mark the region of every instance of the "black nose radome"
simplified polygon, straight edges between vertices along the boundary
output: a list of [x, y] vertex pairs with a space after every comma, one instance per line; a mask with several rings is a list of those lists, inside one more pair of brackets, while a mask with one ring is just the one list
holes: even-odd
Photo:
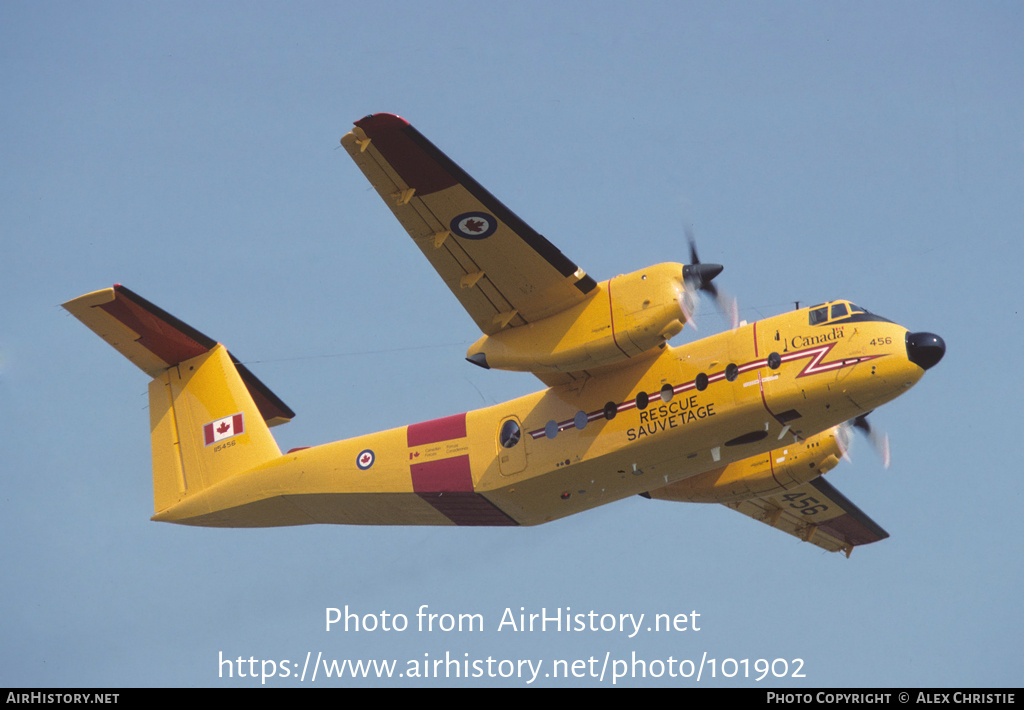
[[909, 360], [926, 370], [938, 363], [945, 354], [945, 344], [942, 338], [937, 335], [926, 332], [910, 333], [906, 334], [906, 349]]

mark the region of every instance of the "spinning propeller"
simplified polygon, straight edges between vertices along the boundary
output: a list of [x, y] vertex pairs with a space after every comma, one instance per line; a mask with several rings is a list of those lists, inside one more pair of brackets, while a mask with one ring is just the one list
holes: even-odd
[[867, 419], [869, 412], [846, 422], [840, 427], [840, 435], [837, 439], [843, 458], [849, 461], [851, 460], [848, 454], [851, 442], [850, 429], [857, 429], [867, 437], [879, 456], [885, 469], [888, 469], [891, 462], [889, 440], [886, 433], [873, 430]]
[[723, 270], [723, 266], [719, 264], [705, 264], [701, 262], [697, 253], [694, 235], [691, 229], [687, 226], [686, 233], [690, 248], [690, 264], [683, 266], [684, 293], [680, 294], [679, 302], [688, 323], [697, 328], [694, 316], [697, 304], [694, 295], [702, 292], [710, 295], [715, 301], [723, 315], [727, 315], [730, 321], [731, 328], [735, 329], [739, 323], [737, 302], [735, 298], [729, 297], [719, 291], [712, 281]]

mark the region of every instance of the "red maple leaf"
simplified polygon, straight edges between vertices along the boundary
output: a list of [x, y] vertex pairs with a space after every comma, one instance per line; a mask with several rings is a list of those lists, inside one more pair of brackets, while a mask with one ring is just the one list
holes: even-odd
[[369, 462], [370, 458], [369, 454], [364, 454], [361, 458], [361, 463], [365, 464]]
[[226, 433], [230, 429], [230, 425], [226, 422], [222, 422], [217, 428], [217, 433], [222, 434]]
[[485, 225], [482, 220], [474, 219], [470, 219], [465, 222], [464, 225], [467, 231], [478, 232], [483, 231]]

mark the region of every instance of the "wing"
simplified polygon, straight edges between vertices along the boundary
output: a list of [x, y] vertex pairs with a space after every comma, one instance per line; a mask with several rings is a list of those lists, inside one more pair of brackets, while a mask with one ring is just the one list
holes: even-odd
[[853, 547], [878, 541], [890, 537], [887, 533], [835, 488], [819, 476], [810, 482], [782, 493], [724, 505], [829, 551], [844, 551], [848, 557]]
[[521, 326], [558, 313], [579, 303], [596, 287], [595, 281], [476, 182], [405, 120], [390, 114], [373, 114], [356, 122], [353, 130], [340, 141], [457, 298], [483, 332], [489, 336], [507, 327]]
[[[63, 304], [67, 310], [150, 376], [155, 378], [174, 365], [207, 352], [218, 344], [214, 340], [169, 314], [124, 286], [116, 286], [90, 293]], [[231, 358], [265, 421], [270, 426], [286, 422], [294, 417], [294, 412], [232, 355]]]

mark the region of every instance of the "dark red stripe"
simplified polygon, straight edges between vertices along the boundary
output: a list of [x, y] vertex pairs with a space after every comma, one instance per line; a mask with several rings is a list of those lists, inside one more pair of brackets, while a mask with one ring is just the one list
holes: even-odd
[[811, 480], [809, 485], [817, 490], [843, 510], [845, 514], [821, 523], [819, 527], [837, 538], [854, 545], [866, 544], [887, 538], [889, 534], [870, 518], [859, 508], [822, 477]]
[[[828, 346], [816, 347], [798, 351], [783, 356], [783, 362], [792, 362], [806, 358], [812, 358], [797, 377], [814, 375], [856, 365], [876, 358], [885, 357], [885, 354], [859, 357], [819, 364], [821, 360], [834, 344]], [[765, 398], [764, 383], [758, 374], [758, 384], [764, 408], [784, 427], [788, 420], [785, 415], [789, 412], [776, 415], [769, 409]], [[738, 366], [738, 373], [745, 373], [767, 365], [766, 359], [758, 359]], [[676, 394], [695, 389], [695, 379], [675, 386], [672, 391]], [[617, 411], [622, 412], [633, 408], [637, 405], [635, 398], [618, 404]], [[725, 379], [725, 370], [708, 375], [709, 384]], [[588, 421], [599, 419], [603, 417], [603, 409], [588, 412]], [[559, 423], [559, 430], [574, 427], [573, 418]], [[532, 438], [536, 439], [544, 434], [544, 428], [528, 431]], [[652, 397], [657, 397], [659, 392], [655, 392]]]
[[97, 307], [99, 307], [139, 335], [137, 342], [169, 365], [173, 365], [205, 353], [215, 345], [215, 341], [187, 326], [147, 301], [121, 286], [115, 286], [115, 300]]
[[[209, 351], [216, 345], [216, 341], [178, 319], [122, 285], [114, 285], [115, 300], [99, 307], [139, 335], [137, 342], [169, 365], [175, 365]], [[290, 420], [296, 415], [287, 405], [232, 355], [232, 360], [265, 420]]]
[[413, 486], [415, 493], [460, 492], [473, 492], [473, 484], [468, 454], [460, 456], [410, 465]]
[[294, 418], [295, 414], [288, 406], [246, 367], [242, 364], [229, 352], [230, 357], [254, 401], [262, 417], [266, 421], [279, 420], [275, 423]]
[[466, 428], [466, 414], [463, 413], [407, 426], [407, 438], [408, 446], [412, 447], [465, 437], [467, 433]]
[[868, 528], [850, 514], [844, 514], [820, 524], [819, 529], [846, 543], [856, 546], [875, 542], [888, 537], [888, 534], [878, 534]]
[[454, 493], [421, 493], [420, 497], [444, 515], [455, 524], [461, 526], [514, 526], [519, 524], [485, 498], [477, 494], [462, 492]]
[[[417, 195], [421, 196], [460, 184], [488, 210], [548, 262], [563, 276], [570, 277], [578, 270], [577, 265], [562, 254], [560, 250], [532, 228], [482, 186], [410, 124], [400, 117], [387, 114], [374, 114], [356, 122], [382, 154], [410, 186], [416, 188]], [[597, 286], [592, 278], [585, 277], [576, 282], [576, 286], [584, 295]]]
[[362, 129], [375, 147], [408, 185], [416, 190], [417, 197], [442, 190], [457, 184], [457, 180], [434, 158], [427, 153], [410, 135], [406, 130], [412, 127], [403, 118], [389, 114], [374, 114], [355, 122], [355, 125]]

